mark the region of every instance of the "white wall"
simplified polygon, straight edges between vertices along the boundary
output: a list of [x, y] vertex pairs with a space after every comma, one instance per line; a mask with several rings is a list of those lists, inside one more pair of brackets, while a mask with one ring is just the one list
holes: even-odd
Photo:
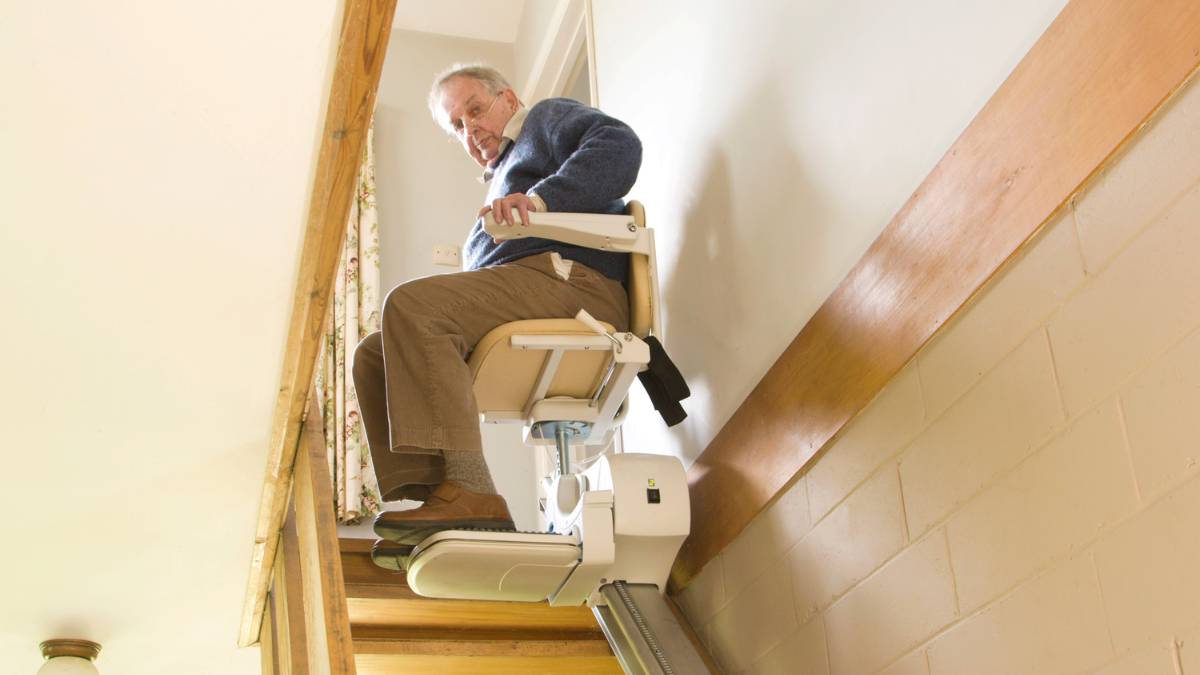
[[513, 56], [512, 83], [518, 93], [527, 104], [535, 103], [528, 98], [534, 88], [535, 80], [540, 77], [544, 62], [552, 47], [554, 35], [549, 32], [556, 29], [570, 3], [581, 4], [584, 0], [525, 0], [524, 7], [518, 26], [516, 38], [513, 43]]
[[[430, 116], [425, 100], [434, 76], [452, 63], [484, 61], [505, 72], [512, 72], [512, 45], [399, 30], [393, 32], [377, 100], [375, 135], [377, 195], [380, 220], [381, 284], [384, 292], [409, 279], [457, 270], [432, 264], [433, 247], [439, 244], [462, 245], [486, 194], [486, 186], [478, 182], [481, 171], [453, 137], [446, 135]], [[485, 454], [500, 492], [506, 497], [519, 527], [530, 528], [536, 524], [536, 500], [533, 452], [520, 441], [520, 427], [488, 425], [484, 430]], [[343, 530], [344, 535], [368, 535], [370, 526]]]
[[1200, 672], [1200, 538], [1200, 420], [1200, 221], [1200, 83], [1193, 82], [1152, 122], [1120, 157], [1059, 215], [896, 377], [805, 474], [701, 572], [683, 594], [685, 610], [729, 675], [791, 673], [954, 675], [961, 673], [1096, 673], [1138, 675]]
[[0, 505], [6, 554], [0, 561], [0, 672], [35, 673], [42, 660], [36, 646], [47, 637], [81, 637], [101, 642], [100, 671], [133, 675], [238, 675], [261, 672], [258, 649], [236, 649], [291, 303], [341, 16], [341, 3], [326, 0], [180, 3], [139, 0], [104, 3], [71, 1], [5, 4], [0, 21], [0, 76], [6, 84], [0, 107], [0, 267], [5, 329], [1, 335], [5, 469], [0, 474]]
[[595, 2], [599, 94], [605, 110], [631, 124], [642, 138], [646, 157], [633, 195], [646, 204], [650, 226], [657, 228], [667, 347], [692, 386], [688, 421], [668, 432], [646, 404], [636, 405], [625, 435], [631, 446], [678, 454], [689, 464], [702, 450], [1065, 4], [1063, 0], [878, 2], [874, 0], [776, 0], [739, 4], [709, 0], [644, 3], [631, 0]]
[[462, 244], [486, 195], [486, 186], [477, 181], [482, 172], [457, 141], [439, 128], [429, 113], [425, 100], [434, 76], [456, 62], [485, 61], [505, 72], [513, 67], [511, 45], [399, 30], [393, 32], [376, 104], [376, 172], [380, 230], [382, 286], [387, 290], [406, 280], [455, 270], [432, 264], [432, 250], [437, 243]]
[[569, 91], [565, 92], [563, 96], [591, 105], [590, 76], [590, 69], [586, 61], [586, 54], [584, 60], [576, 77], [575, 81], [571, 84]]

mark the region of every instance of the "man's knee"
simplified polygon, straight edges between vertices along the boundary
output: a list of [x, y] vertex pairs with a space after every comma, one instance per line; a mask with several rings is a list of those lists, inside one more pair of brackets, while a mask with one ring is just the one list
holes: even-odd
[[352, 373], [356, 379], [362, 376], [375, 371], [382, 367], [383, 363], [382, 348], [382, 335], [380, 331], [374, 331], [361, 340], [355, 348], [352, 357]]
[[430, 278], [426, 277], [409, 281], [398, 285], [389, 292], [383, 304], [384, 322], [393, 322], [398, 319], [404, 321], [409, 321], [417, 317], [428, 313], [429, 309], [437, 304], [436, 300], [433, 296], [435, 292], [435, 285]]
[[463, 284], [465, 273], [433, 275], [412, 280], [399, 285], [392, 289], [385, 299], [382, 310], [383, 330], [398, 337], [402, 334], [423, 335], [433, 331], [439, 333], [444, 332], [446, 322], [456, 326], [457, 318], [452, 310], [448, 312], [448, 308], [458, 307], [470, 292], [470, 286]]

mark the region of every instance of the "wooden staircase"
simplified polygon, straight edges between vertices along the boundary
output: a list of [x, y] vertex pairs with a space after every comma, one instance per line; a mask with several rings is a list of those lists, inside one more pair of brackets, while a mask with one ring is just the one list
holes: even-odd
[[341, 539], [341, 560], [356, 668], [359, 675], [426, 674], [522, 674], [529, 673], [618, 674], [622, 672], [590, 610], [585, 607], [551, 607], [545, 603], [493, 602], [427, 599], [417, 595], [406, 585], [405, 575], [377, 568], [370, 560], [371, 539]]
[[277, 552], [270, 566], [271, 576], [258, 634], [264, 675], [423, 675], [472, 675], [554, 673], [578, 675], [621, 674], [622, 670], [588, 607], [550, 607], [548, 603], [444, 600], [419, 597], [407, 585], [404, 574], [378, 568], [370, 561], [371, 539], [338, 539], [319, 413], [313, 405], [302, 433], [290, 488], [291, 497]]

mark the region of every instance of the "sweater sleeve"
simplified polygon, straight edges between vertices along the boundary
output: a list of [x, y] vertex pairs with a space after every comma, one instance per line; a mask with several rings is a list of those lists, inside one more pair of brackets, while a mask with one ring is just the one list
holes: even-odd
[[550, 128], [543, 142], [549, 144], [557, 160], [561, 161], [559, 169], [538, 182], [528, 190], [538, 195], [550, 211], [581, 212], [597, 212], [625, 196], [635, 183], [641, 162], [642, 150], [640, 140], [629, 126], [592, 108], [580, 106], [571, 110]]

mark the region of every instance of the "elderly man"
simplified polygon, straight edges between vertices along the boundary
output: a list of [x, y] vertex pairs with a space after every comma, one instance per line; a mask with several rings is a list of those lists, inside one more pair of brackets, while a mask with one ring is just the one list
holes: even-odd
[[494, 327], [515, 320], [572, 316], [581, 308], [624, 331], [628, 323], [628, 303], [625, 290], [628, 256], [582, 248], [544, 239], [524, 238], [498, 243], [482, 230], [482, 216], [491, 211], [499, 222], [520, 225], [531, 211], [621, 213], [640, 166], [641, 144], [629, 126], [594, 109], [569, 99], [546, 99], [526, 109], [501, 74], [486, 66], [455, 66], [435, 79], [428, 101], [434, 118], [480, 166], [490, 191], [464, 246], [465, 272], [416, 279], [394, 288], [383, 305], [382, 331], [369, 335], [354, 352], [353, 375], [383, 500], [412, 499], [425, 502], [418, 509], [382, 512], [375, 522], [375, 532], [386, 540], [377, 544], [372, 558], [383, 567], [402, 569], [413, 546], [435, 531], [460, 528], [513, 529], [513, 523], [505, 501], [497, 493], [482, 453], [479, 418], [466, 359], [475, 344]]

